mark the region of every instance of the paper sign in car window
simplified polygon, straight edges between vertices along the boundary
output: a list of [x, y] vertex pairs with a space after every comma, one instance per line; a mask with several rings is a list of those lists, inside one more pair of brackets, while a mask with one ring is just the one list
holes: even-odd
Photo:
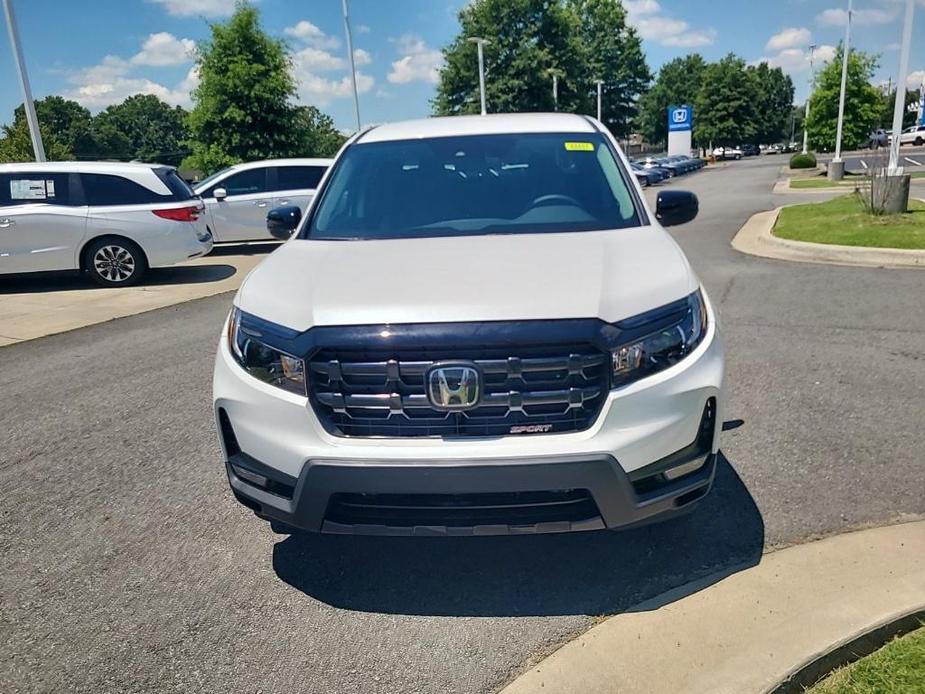
[[564, 146], [567, 151], [586, 151], [591, 152], [595, 151], [595, 147], [593, 143], [587, 142], [565, 142]]
[[14, 179], [10, 181], [10, 197], [14, 200], [45, 200], [48, 196], [46, 189], [46, 182], [43, 180]]

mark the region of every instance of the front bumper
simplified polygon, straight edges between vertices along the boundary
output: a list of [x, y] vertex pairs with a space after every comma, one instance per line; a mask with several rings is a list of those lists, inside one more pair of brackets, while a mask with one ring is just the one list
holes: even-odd
[[[723, 345], [710, 305], [708, 334], [691, 356], [662, 372], [610, 392], [595, 424], [584, 432], [463, 439], [367, 439], [334, 437], [323, 429], [307, 400], [251, 378], [233, 362], [224, 339], [220, 342], [214, 375], [214, 402], [229, 481], [236, 498], [260, 516], [310, 531], [380, 534], [491, 534], [549, 532], [620, 527], [679, 514], [691, 508], [712, 486], [722, 420]], [[434, 516], [439, 509], [447, 512], [450, 523]], [[504, 518], [503, 508], [510, 510], [510, 521]], [[544, 516], [542, 506], [556, 511]]]

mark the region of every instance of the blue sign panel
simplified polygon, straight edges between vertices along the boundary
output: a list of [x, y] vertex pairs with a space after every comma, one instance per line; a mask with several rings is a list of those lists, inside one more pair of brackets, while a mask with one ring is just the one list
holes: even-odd
[[692, 111], [692, 107], [688, 105], [680, 106], [669, 106], [667, 110], [669, 132], [680, 131], [687, 131], [692, 130], [693, 116]]
[[924, 88], [920, 96], [919, 115], [919, 125], [925, 125], [925, 90]]

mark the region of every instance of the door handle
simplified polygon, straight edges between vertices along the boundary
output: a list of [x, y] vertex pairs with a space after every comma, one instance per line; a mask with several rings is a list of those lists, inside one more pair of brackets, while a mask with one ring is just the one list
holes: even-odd
[[267, 202], [265, 201], [258, 201], [254, 204], [258, 207], [259, 207], [263, 208], [267, 206]]
[[280, 200], [279, 203], [281, 206], [285, 206], [289, 205], [289, 200]]
[[15, 221], [8, 218], [4, 218], [6, 219], [0, 219], [0, 228], [7, 228], [12, 226], [15, 225]]

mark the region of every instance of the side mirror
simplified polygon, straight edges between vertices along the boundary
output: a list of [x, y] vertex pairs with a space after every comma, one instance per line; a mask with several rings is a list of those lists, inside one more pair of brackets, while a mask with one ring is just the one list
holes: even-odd
[[224, 187], [219, 187], [214, 189], [213, 193], [214, 197], [217, 201], [221, 201], [227, 198], [227, 191]]
[[289, 239], [294, 231], [298, 226], [302, 217], [301, 209], [297, 206], [286, 206], [272, 209], [267, 215], [267, 230], [273, 237], [281, 240], [285, 240]]
[[684, 224], [692, 220], [697, 216], [699, 209], [699, 202], [696, 195], [687, 191], [662, 191], [657, 195], [656, 210], [656, 219], [665, 227]]

